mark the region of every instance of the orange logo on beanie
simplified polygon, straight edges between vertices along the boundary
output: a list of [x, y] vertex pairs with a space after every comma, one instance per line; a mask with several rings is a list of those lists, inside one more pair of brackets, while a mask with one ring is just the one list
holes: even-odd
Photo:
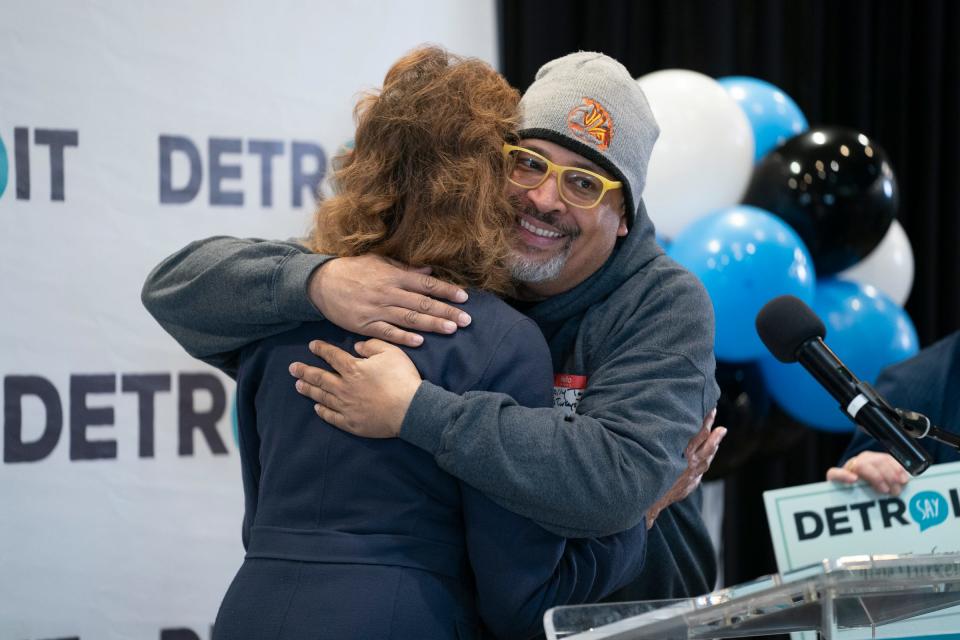
[[567, 119], [568, 127], [576, 137], [595, 143], [602, 150], [606, 150], [612, 141], [613, 131], [613, 122], [608, 112], [599, 102], [590, 98], [584, 97], [581, 104], [573, 108], [569, 113]]

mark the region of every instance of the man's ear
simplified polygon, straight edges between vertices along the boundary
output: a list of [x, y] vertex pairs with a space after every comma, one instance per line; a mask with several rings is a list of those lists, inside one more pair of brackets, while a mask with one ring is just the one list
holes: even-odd
[[627, 223], [627, 217], [625, 213], [621, 215], [617, 232], [617, 236], [620, 237], [626, 236], [628, 234], [629, 230]]

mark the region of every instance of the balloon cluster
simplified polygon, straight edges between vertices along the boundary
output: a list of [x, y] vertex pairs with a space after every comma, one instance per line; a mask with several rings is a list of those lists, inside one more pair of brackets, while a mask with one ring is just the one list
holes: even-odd
[[882, 368], [917, 353], [918, 341], [912, 322], [902, 307], [913, 283], [913, 256], [908, 238], [896, 218], [899, 200], [897, 182], [885, 151], [863, 133], [839, 127], [810, 128], [798, 105], [780, 89], [762, 80], [741, 76], [716, 79], [688, 70], [662, 70], [638, 79], [662, 130], [650, 161], [645, 199], [648, 212], [669, 255], [701, 279], [713, 302], [716, 324], [715, 350], [718, 357], [722, 392], [737, 396], [732, 416], [754, 430], [773, 401], [788, 415], [815, 428], [845, 432], [854, 426], [799, 365], [782, 365], [766, 352], [754, 329], [754, 318], [765, 302], [788, 293], [806, 301], [826, 322], [829, 346], [864, 380], [874, 380]]

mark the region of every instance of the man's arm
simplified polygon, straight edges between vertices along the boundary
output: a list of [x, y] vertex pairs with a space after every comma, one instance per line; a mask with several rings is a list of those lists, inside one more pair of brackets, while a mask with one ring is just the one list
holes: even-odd
[[[641, 296], [626, 291], [594, 323], [580, 348], [583, 352], [582, 372], [590, 378], [575, 414], [556, 408], [526, 409], [504, 394], [480, 392], [457, 395], [413, 377], [414, 396], [396, 394], [402, 380], [392, 367], [355, 367], [347, 376], [294, 363], [290, 373], [307, 384], [300, 390], [318, 403], [318, 411], [327, 422], [363, 436], [400, 437], [432, 454], [443, 469], [481, 490], [497, 503], [565, 537], [599, 537], [635, 526], [687, 467], [682, 453], [717, 400], [718, 389], [713, 378], [713, 309], [701, 285], [685, 272]], [[377, 348], [372, 340], [357, 347], [359, 355], [375, 362]], [[314, 353], [328, 361], [329, 346], [313, 347]]]
[[[580, 405], [585, 413], [569, 415], [559, 408], [529, 408], [518, 405], [508, 394], [472, 391], [460, 396], [423, 381], [411, 369], [398, 367], [398, 360], [409, 360], [400, 350], [375, 340], [356, 345], [361, 360], [322, 342], [311, 343], [311, 350], [334, 367], [333, 372], [294, 363], [290, 373], [308, 384], [297, 388], [317, 402], [318, 413], [330, 424], [363, 436], [400, 437], [431, 453], [443, 469], [481, 490], [501, 506], [534, 520], [554, 533], [568, 537], [597, 537], [624, 530], [638, 523], [676, 480], [686, 466], [682, 454], [707, 412], [702, 406], [710, 381], [683, 356], [645, 352], [625, 336], [623, 349], [594, 371]], [[642, 383], [638, 380], [668, 380], [670, 384]]]
[[307, 297], [306, 284], [312, 272], [331, 258], [310, 253], [306, 248], [295, 243], [221, 237], [213, 237], [191, 243], [164, 260], [148, 275], [141, 294], [143, 304], [166, 331], [190, 354], [230, 374], [235, 376], [239, 351], [252, 342], [288, 330], [303, 321], [319, 319], [319, 313]]
[[[569, 537], [599, 537], [623, 530], [638, 523], [681, 474], [685, 465], [681, 453], [702, 422], [705, 413], [693, 414], [680, 403], [663, 413], [644, 408], [658, 394], [701, 398], [706, 381], [680, 359], [664, 357], [650, 358], [649, 366], [674, 383], [672, 393], [627, 383], [614, 361], [594, 372], [580, 406], [592, 395], [592, 409], [569, 416], [560, 408], [530, 409], [516, 405], [507, 395], [474, 392], [459, 396], [425, 382], [421, 385], [403, 421], [399, 437], [432, 453], [442, 468], [476, 487], [507, 508], [537, 521], [550, 531]], [[674, 399], [661, 397], [657, 403]]]
[[403, 328], [449, 334], [471, 322], [468, 315], [433, 298], [461, 301], [467, 299], [464, 290], [429, 276], [427, 269], [407, 269], [374, 255], [339, 258], [315, 254], [299, 243], [219, 237], [194, 242], [164, 260], [149, 274], [141, 293], [145, 307], [188, 353], [234, 376], [239, 350], [257, 340], [284, 332], [302, 322], [325, 318], [347, 330], [409, 346], [422, 344], [422, 337]]

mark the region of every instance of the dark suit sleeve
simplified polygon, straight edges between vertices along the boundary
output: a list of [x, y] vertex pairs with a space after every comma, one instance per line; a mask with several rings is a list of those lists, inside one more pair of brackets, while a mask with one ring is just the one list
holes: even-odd
[[[919, 412], [929, 417], [934, 424], [947, 429], [960, 429], [960, 395], [957, 391], [960, 386], [960, 330], [944, 339], [926, 348], [914, 357], [884, 369], [875, 386], [876, 390], [895, 407]], [[842, 466], [849, 459], [866, 450], [885, 451], [879, 442], [858, 428], [851, 442], [838, 464]], [[920, 441], [921, 446], [931, 453], [936, 463], [952, 462], [960, 459], [958, 452], [946, 445], [928, 439]]]
[[[499, 506], [469, 485], [461, 484], [468, 554], [476, 580], [478, 609], [483, 620], [498, 638], [523, 638], [542, 633], [542, 614], [551, 606], [596, 601], [631, 580], [641, 569], [645, 551], [646, 529], [644, 524], [615, 535], [593, 539], [565, 539], [547, 531], [533, 522]], [[543, 407], [552, 404], [552, 369], [546, 344], [536, 327], [527, 320], [516, 324], [500, 344], [484, 377], [486, 389], [510, 395], [522, 405]]]
[[647, 532], [646, 554], [642, 571], [631, 583], [609, 596], [608, 600], [613, 602], [651, 600], [670, 598], [687, 598], [709, 592], [715, 588], [717, 575], [717, 564], [713, 543], [700, 515], [702, 503], [702, 496], [699, 488], [685, 500], [675, 503], [660, 512], [653, 527]]
[[477, 605], [481, 618], [498, 639], [525, 638], [543, 633], [543, 613], [552, 606], [594, 602], [624, 585], [641, 571], [645, 551], [646, 533], [645, 523], [609, 537], [588, 539], [565, 539], [549, 532], [538, 525], [499, 506], [468, 485], [462, 485], [463, 505], [468, 553], [476, 581]]

